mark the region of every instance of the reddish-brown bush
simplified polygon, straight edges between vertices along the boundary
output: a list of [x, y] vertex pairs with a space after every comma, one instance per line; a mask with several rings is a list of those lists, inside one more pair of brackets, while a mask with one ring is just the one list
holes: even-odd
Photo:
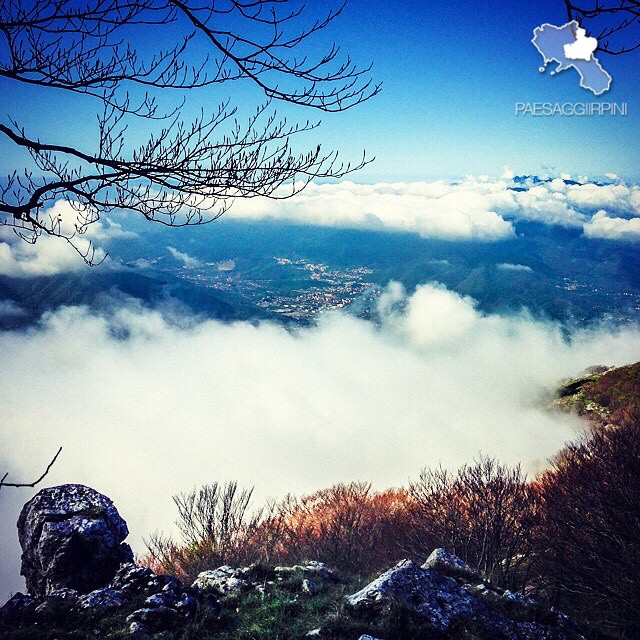
[[272, 562], [291, 563], [309, 559], [315, 559], [326, 562], [339, 569], [362, 574], [387, 566], [399, 558], [408, 521], [406, 513], [407, 493], [402, 490], [389, 490], [382, 493], [374, 493], [368, 483], [339, 484], [298, 499], [290, 496], [273, 507], [269, 516], [263, 523], [259, 537], [272, 541], [270, 550], [262, 555], [264, 559]]
[[530, 531], [537, 507], [537, 502], [519, 466], [511, 469], [483, 456], [474, 465], [466, 465], [454, 474], [444, 469], [423, 470], [419, 480], [410, 484], [410, 492], [413, 499], [411, 533], [413, 537], [410, 549], [414, 555], [425, 554], [437, 546], [443, 546], [460, 557], [496, 584], [515, 590], [525, 589], [532, 560], [532, 542]]
[[538, 483], [541, 499], [540, 519], [536, 534], [538, 580], [558, 605], [607, 632], [616, 634], [620, 638], [640, 638], [640, 486], [640, 421], [630, 422], [623, 426], [601, 430], [564, 449], [555, 462], [553, 469], [543, 474]]

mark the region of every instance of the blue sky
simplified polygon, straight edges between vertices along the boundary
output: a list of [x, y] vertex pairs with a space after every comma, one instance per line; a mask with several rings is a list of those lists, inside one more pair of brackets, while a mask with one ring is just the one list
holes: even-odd
[[[451, 8], [449, 3], [411, 1], [351, 0], [345, 12], [318, 41], [318, 47], [334, 39], [360, 63], [374, 62], [373, 79], [383, 82], [383, 92], [373, 100], [346, 113], [323, 116], [323, 126], [310, 141], [343, 150], [345, 158], [357, 158], [365, 147], [377, 160], [354, 177], [361, 182], [422, 180], [459, 177], [468, 173], [499, 175], [506, 164], [519, 173], [564, 172], [592, 176], [612, 172], [636, 181], [640, 174], [636, 159], [640, 150], [640, 88], [638, 82], [640, 52], [621, 57], [601, 56], [601, 63], [614, 79], [611, 91], [598, 98], [580, 87], [577, 73], [572, 68], [554, 77], [539, 72], [541, 57], [530, 41], [535, 27], [545, 22], [561, 24], [567, 20], [562, 0], [492, 4], [471, 0]], [[3, 82], [0, 87], [2, 117], [19, 113], [29, 132], [35, 131], [43, 138], [60, 140], [71, 129], [71, 141], [90, 150], [95, 136], [95, 118], [92, 101], [58, 91], [43, 100], [41, 92]], [[628, 102], [629, 115], [624, 118], [519, 118], [514, 115], [515, 102], [562, 102], [603, 101]], [[201, 107], [213, 107], [224, 94], [217, 91], [192, 95], [185, 116]], [[1, 166], [4, 174], [18, 158], [0, 142]], [[283, 112], [299, 118], [317, 117], [319, 113], [283, 108]], [[240, 100], [246, 104], [259, 97], [249, 89]]]
[[[352, 0], [340, 28], [352, 29], [351, 38], [343, 32], [356, 58], [374, 58], [376, 75], [385, 83], [383, 93], [359, 111], [345, 114], [330, 123], [332, 137], [339, 138], [341, 129], [350, 131], [352, 140], [370, 139], [366, 146], [375, 151], [378, 162], [364, 172], [377, 180], [390, 176], [407, 180], [472, 173], [497, 174], [506, 163], [519, 172], [540, 171], [543, 166], [590, 175], [612, 171], [630, 177], [638, 178], [637, 156], [640, 149], [640, 92], [639, 80], [640, 54], [619, 57], [602, 56], [600, 61], [613, 77], [612, 89], [599, 98], [579, 87], [578, 75], [572, 68], [555, 76], [540, 73], [541, 57], [530, 41], [535, 27], [545, 22], [563, 24], [567, 19], [562, 1], [489, 3], [472, 0], [458, 4], [413, 1], [395, 2]], [[625, 119], [561, 118], [518, 119], [513, 115], [516, 101], [593, 101], [628, 102], [629, 114]]]

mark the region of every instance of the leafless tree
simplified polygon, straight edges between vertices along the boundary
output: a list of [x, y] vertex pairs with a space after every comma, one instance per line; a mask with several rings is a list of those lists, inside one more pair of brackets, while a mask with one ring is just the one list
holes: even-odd
[[573, 0], [565, 0], [565, 4], [569, 21], [576, 21], [599, 40], [597, 51], [612, 55], [620, 55], [632, 52], [640, 48], [640, 0], [585, 0], [577, 2]]
[[640, 422], [637, 417], [625, 425], [599, 429], [568, 445], [557, 457], [552, 468], [542, 475], [539, 481], [542, 503], [540, 523], [535, 538], [539, 547], [538, 572], [542, 587], [553, 596], [556, 604], [576, 616], [591, 623], [596, 629], [614, 638], [640, 638], [640, 592], [638, 588], [640, 581]]
[[[309, 151], [294, 150], [294, 142], [320, 123], [309, 121], [291, 124], [276, 114], [275, 106], [282, 102], [323, 112], [342, 112], [374, 96], [380, 89], [368, 76], [369, 67], [360, 69], [335, 45], [313, 50], [313, 37], [330, 25], [343, 10], [343, 4], [315, 19], [307, 6], [297, 0], [137, 0], [7, 0], [0, 5], [0, 74], [7, 92], [21, 83], [40, 91], [44, 99], [57, 91], [76, 93], [97, 104], [97, 137], [91, 150], [74, 146], [67, 131], [47, 132], [47, 140], [21, 126], [17, 112], [0, 124], [5, 142], [29, 154], [32, 160], [0, 182], [0, 223], [13, 227], [24, 238], [34, 243], [42, 233], [66, 238], [90, 264], [96, 255], [90, 244], [77, 238], [104, 214], [114, 210], [131, 211], [151, 221], [173, 226], [199, 224], [220, 217], [235, 198], [290, 197], [316, 177], [339, 177], [368, 163], [366, 157], [354, 165], [341, 163], [336, 152], [326, 152], [314, 143]], [[235, 86], [236, 99], [240, 86], [263, 93], [263, 101], [241, 124], [237, 101], [230, 98], [188, 123], [180, 112], [194, 90]], [[60, 197], [71, 202], [78, 215], [73, 223], [46, 214], [45, 206]], [[180, 97], [168, 107], [167, 95], [173, 90]], [[153, 42], [164, 46], [149, 54]], [[136, 122], [145, 122], [145, 128], [135, 128]]]
[[235, 481], [222, 484], [216, 482], [188, 492], [176, 495], [173, 499], [178, 509], [177, 526], [181, 533], [181, 541], [175, 542], [171, 537], [156, 533], [146, 542], [150, 557], [146, 560], [155, 568], [192, 580], [200, 571], [231, 563], [238, 565], [251, 562], [255, 559], [251, 554], [252, 546], [248, 543], [255, 535], [262, 520], [262, 512], [251, 508], [253, 489], [241, 489]]
[[0, 479], [0, 490], [4, 487], [23, 488], [32, 488], [38, 485], [48, 474], [58, 458], [62, 450], [61, 446], [55, 455], [51, 460], [44, 471], [36, 480], [29, 482], [11, 482], [7, 481], [9, 473], [7, 472]]
[[536, 503], [519, 466], [509, 468], [488, 457], [481, 457], [476, 463], [464, 466], [455, 474], [441, 468], [423, 470], [418, 481], [410, 483], [410, 492], [414, 502], [411, 551], [416, 555], [427, 555], [435, 546], [445, 546], [496, 584], [515, 590], [522, 590], [526, 586], [532, 555], [533, 545], [530, 534]]

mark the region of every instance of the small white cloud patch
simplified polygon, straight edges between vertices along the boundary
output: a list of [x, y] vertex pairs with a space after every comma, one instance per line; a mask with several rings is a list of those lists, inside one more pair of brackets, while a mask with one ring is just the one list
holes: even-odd
[[525, 272], [529, 273], [533, 273], [533, 269], [526, 265], [510, 263], [501, 263], [496, 265], [498, 270], [506, 271]]
[[635, 241], [640, 240], [640, 218], [636, 217], [628, 219], [619, 217], [610, 217], [606, 211], [602, 210], [596, 213], [588, 223], [584, 225], [584, 236], [591, 238], [598, 238], [616, 240], [622, 240]]
[[202, 263], [197, 259], [184, 252], [182, 252], [171, 246], [167, 246], [167, 249], [174, 258], [179, 261], [182, 262], [185, 267], [190, 268], [194, 268], [199, 266]]

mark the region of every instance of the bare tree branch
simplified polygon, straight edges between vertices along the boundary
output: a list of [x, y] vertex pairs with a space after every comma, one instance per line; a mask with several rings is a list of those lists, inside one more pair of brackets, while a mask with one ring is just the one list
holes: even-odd
[[623, 55], [640, 49], [640, 0], [585, 0], [576, 4], [573, 0], [564, 0], [569, 21], [575, 20], [599, 41], [597, 51], [608, 55]]
[[[120, 209], [169, 226], [201, 224], [219, 218], [236, 198], [291, 197], [315, 178], [338, 178], [369, 163], [365, 155], [353, 164], [341, 162], [334, 151], [324, 152], [319, 144], [304, 153], [294, 149], [294, 142], [316, 128], [320, 122], [289, 123], [276, 115], [276, 106], [283, 103], [324, 112], [343, 112], [372, 98], [381, 88], [367, 77], [371, 66], [360, 69], [334, 44], [322, 53], [309, 42], [343, 13], [344, 3], [315, 19], [307, 17], [310, 10], [297, 0], [225, 0], [200, 4], [192, 0], [82, 0], [9, 0], [0, 6], [0, 82], [29, 85], [49, 95], [53, 89], [84, 95], [96, 101], [98, 126], [94, 150], [43, 140], [20, 125], [16, 116], [0, 122], [0, 139], [29, 155], [30, 163], [0, 180], [0, 224], [12, 227], [25, 239], [34, 244], [42, 233], [66, 239], [91, 265], [96, 254], [92, 244], [77, 239], [104, 214]], [[231, 99], [189, 122], [180, 117], [188, 92], [221, 85], [242, 83], [258, 88], [267, 100], [242, 122]], [[61, 197], [71, 203], [77, 215], [75, 220], [51, 219], [45, 208]], [[148, 136], [135, 146], [127, 133], [130, 123], [147, 121]], [[164, 106], [170, 89], [180, 95], [173, 107]], [[164, 47], [147, 54], [150, 35]]]
[[7, 482], [8, 472], [0, 479], [0, 490], [4, 487], [25, 488], [32, 488], [38, 485], [48, 474], [62, 451], [62, 447], [60, 447], [55, 455], [49, 463], [43, 473], [35, 480], [29, 483], [24, 482], [20, 483]]

